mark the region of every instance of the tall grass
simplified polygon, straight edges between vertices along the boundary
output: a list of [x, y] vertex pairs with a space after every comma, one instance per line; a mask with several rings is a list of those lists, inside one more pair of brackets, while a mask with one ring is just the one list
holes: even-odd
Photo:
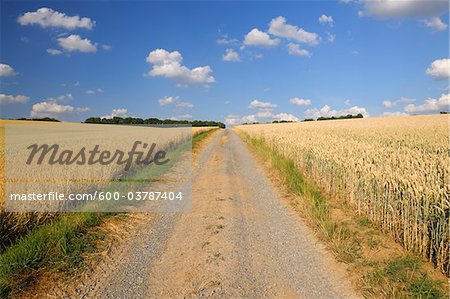
[[[8, 248], [4, 253], [0, 255], [0, 297], [6, 297], [12, 290], [21, 288], [27, 285], [30, 281], [34, 270], [46, 264], [57, 263], [60, 265], [62, 260], [68, 260], [81, 257], [82, 250], [78, 247], [74, 252], [78, 238], [85, 234], [90, 227], [98, 225], [103, 218], [109, 214], [91, 213], [72, 213], [54, 221], [41, 226], [22, 238], [20, 242]], [[77, 242], [83, 246], [89, 246], [88, 242]], [[78, 268], [80, 263], [74, 263]]]

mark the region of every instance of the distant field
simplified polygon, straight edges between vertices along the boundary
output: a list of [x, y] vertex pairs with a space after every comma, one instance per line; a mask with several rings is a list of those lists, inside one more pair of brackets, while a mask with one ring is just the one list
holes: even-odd
[[449, 273], [449, 207], [450, 203], [449, 166], [449, 115], [432, 115], [430, 116], [418, 116], [375, 118], [282, 124], [245, 125], [237, 128], [255, 138], [261, 138], [275, 151], [294, 161], [298, 168], [317, 183], [327, 192], [352, 205], [358, 212], [366, 216], [382, 230], [390, 234], [407, 249], [423, 256], [431, 261], [445, 273]]

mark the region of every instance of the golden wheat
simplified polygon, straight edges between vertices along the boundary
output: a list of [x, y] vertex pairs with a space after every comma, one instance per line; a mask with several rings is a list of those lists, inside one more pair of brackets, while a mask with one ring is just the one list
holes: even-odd
[[[91, 148], [97, 143], [104, 149], [117, 150], [115, 149], [129, 150], [133, 142], [145, 138], [157, 142], [158, 147], [163, 147], [175, 142], [180, 135], [190, 132], [188, 128], [180, 130], [161, 130], [161, 134], [154, 135], [156, 131], [141, 126], [123, 126], [67, 123], [52, 123], [21, 121], [0, 121], [0, 237], [0, 251], [6, 243], [50, 218], [57, 216], [59, 214], [39, 212], [35, 213], [25, 212], [5, 213], [5, 179], [6, 165], [10, 165], [7, 178], [45, 179], [58, 180], [55, 182], [34, 184], [33, 191], [37, 192], [60, 191], [71, 192], [84, 190], [72, 190], [77, 184], [69, 183], [69, 179], [95, 179], [96, 182], [79, 184], [77, 185], [88, 190], [101, 187], [101, 180], [106, 182], [115, 178], [120, 172], [123, 167], [116, 164], [99, 167], [71, 167], [71, 173], [66, 172], [64, 166], [43, 164], [34, 166], [34, 169], [28, 169], [28, 173], [15, 165], [22, 165], [27, 156], [26, 146], [19, 146], [24, 144], [29, 145], [35, 134], [39, 132], [39, 144], [46, 143], [50, 144], [57, 143], [67, 149], [75, 149], [81, 146]], [[191, 130], [193, 136], [211, 129], [211, 127], [196, 127]], [[14, 136], [5, 134], [5, 128], [9, 125], [13, 125]], [[8, 137], [8, 143], [5, 147], [5, 137]], [[17, 151], [16, 148], [22, 148], [22, 151]]]
[[268, 124], [239, 126], [237, 130], [241, 130], [255, 138], [263, 138], [270, 147], [296, 163], [297, 167], [311, 179], [315, 181], [327, 192], [352, 205], [358, 213], [366, 215], [382, 230], [390, 234], [407, 249], [419, 254], [431, 261], [445, 273], [449, 271], [449, 117], [445, 115], [434, 115], [430, 116], [415, 116], [310, 122], [287, 124]]

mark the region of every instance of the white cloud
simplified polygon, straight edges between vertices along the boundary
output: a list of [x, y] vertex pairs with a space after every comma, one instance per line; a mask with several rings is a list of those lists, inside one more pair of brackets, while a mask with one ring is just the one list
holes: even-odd
[[260, 118], [271, 118], [273, 114], [272, 111], [274, 109], [259, 109], [255, 115], [255, 117]]
[[396, 105], [395, 104], [395, 103], [391, 101], [385, 100], [387, 101], [383, 101], [382, 103], [385, 108], [390, 108]]
[[193, 108], [194, 105], [192, 103], [188, 102], [178, 102], [177, 104], [176, 102], [176, 107], [181, 108]]
[[383, 112], [382, 116], [404, 116], [409, 114], [403, 112], [397, 111], [395, 112]]
[[67, 37], [61, 37], [57, 39], [59, 45], [67, 51], [71, 52], [74, 51], [78, 51], [87, 53], [88, 52], [95, 52], [97, 51], [96, 44], [94, 44], [88, 39], [83, 39], [78, 35], [71, 35]]
[[50, 48], [46, 50], [47, 53], [53, 56], [55, 56], [63, 54], [63, 52], [62, 51], [57, 49]]
[[430, 98], [426, 99], [424, 104], [420, 105], [410, 104], [404, 107], [404, 111], [411, 113], [421, 112], [432, 111], [444, 110], [447, 111], [450, 109], [450, 94], [442, 94], [439, 99]]
[[166, 96], [158, 100], [159, 105], [162, 106], [163, 106], [175, 103], [178, 99], [178, 97]]
[[237, 117], [228, 117], [225, 119], [225, 123], [228, 125], [235, 125], [245, 123], [250, 123], [257, 122], [255, 115], [247, 115], [249, 116]]
[[73, 99], [73, 95], [71, 93], [67, 93], [67, 94], [62, 95], [56, 98], [58, 101], [62, 101], [71, 100]]
[[449, 9], [449, 4], [448, 0], [436, 0], [432, 1], [414, 0], [363, 0], [361, 1], [364, 5], [364, 13], [371, 16], [379, 18], [391, 18], [416, 17], [437, 16], [441, 14], [448, 13]]
[[110, 115], [103, 116], [100, 118], [106, 118], [110, 119], [114, 117], [127, 117], [129, 114], [127, 109], [123, 108], [116, 108], [118, 109], [113, 109]]
[[226, 125], [231, 125], [229, 126], [237, 125], [238, 123], [238, 118], [234, 118], [226, 117], [224, 122], [225, 122]]
[[103, 48], [101, 49], [105, 49], [103, 50], [108, 51], [112, 49], [112, 46], [110, 45], [104, 44], [100, 46]]
[[6, 64], [0, 64], [0, 77], [13, 76], [17, 74], [12, 67]]
[[257, 122], [257, 119], [255, 115], [246, 115], [248, 116], [244, 116], [241, 118], [241, 122], [251, 123], [253, 122]]
[[239, 115], [230, 114], [226, 116], [228, 117], [226, 118], [239, 118]]
[[341, 116], [350, 114], [354, 115], [357, 114], [361, 114], [365, 116], [365, 117], [369, 116], [369, 114], [365, 108], [356, 106], [351, 107], [347, 109], [338, 110], [332, 109], [330, 106], [326, 105], [319, 109], [315, 108], [311, 109], [307, 109], [304, 113], [306, 118], [312, 118], [316, 119], [319, 117], [331, 117], [336, 116], [334, 117]]
[[254, 114], [247, 115], [241, 117], [237, 115], [228, 115], [225, 120], [226, 125], [235, 125], [245, 123], [264, 122], [276, 120], [281, 121], [281, 120], [288, 121], [298, 121], [299, 119], [295, 116], [291, 114], [287, 113], [281, 113], [275, 114], [269, 109], [263, 109]]
[[236, 115], [228, 115], [225, 120], [225, 124], [230, 125], [236, 125], [244, 123], [252, 123], [257, 122], [257, 119], [255, 115], [249, 115], [241, 117]]
[[226, 51], [223, 55], [222, 57], [224, 61], [233, 61], [238, 62], [240, 61], [240, 57], [239, 54], [232, 49], [226, 49]]
[[252, 123], [257, 121], [255, 116], [253, 115], [246, 116], [242, 117], [235, 115], [228, 115], [225, 119], [225, 124], [233, 126], [234, 125], [236, 125], [244, 123]]
[[50, 97], [43, 100], [41, 101], [49, 103], [66, 102], [72, 100], [73, 100], [73, 95], [69, 93], [56, 97]]
[[333, 43], [335, 40], [336, 36], [327, 31], [326, 33], [327, 37], [327, 41], [330, 43]]
[[147, 62], [153, 64], [152, 69], [148, 73], [149, 76], [162, 76], [166, 78], [173, 79], [184, 85], [204, 83], [211, 83], [215, 82], [215, 78], [210, 75], [212, 69], [208, 66], [197, 67], [192, 69], [190, 69], [181, 64], [182, 60], [181, 54], [177, 51], [169, 52], [163, 49], [157, 49], [150, 52], [146, 59]]
[[176, 107], [179, 108], [192, 108], [194, 105], [192, 103], [188, 102], [179, 101], [179, 97], [177, 96], [174, 97], [170, 96], [166, 96], [158, 100], [159, 105], [162, 106], [170, 105], [175, 104]]
[[168, 119], [175, 120], [186, 120], [191, 119], [194, 117], [190, 114], [182, 114], [184, 115], [173, 116]]
[[324, 15], [321, 15], [318, 19], [320, 24], [327, 24], [331, 26], [335, 25], [334, 24], [334, 20], [333, 20], [332, 16], [328, 16], [323, 14]]
[[289, 55], [298, 56], [302, 56], [307, 57], [311, 56], [310, 52], [305, 49], [301, 49], [299, 45], [297, 44], [292, 43], [288, 43], [287, 45], [288, 53]]
[[85, 107], [76, 107], [69, 105], [63, 105], [58, 102], [65, 102], [73, 99], [73, 95], [69, 93], [56, 97], [45, 98], [42, 102], [37, 103], [32, 106], [32, 110], [30, 114], [31, 117], [39, 117], [37, 118], [46, 117], [60, 117], [61, 115], [73, 113], [79, 113], [89, 111], [89, 108]]
[[25, 103], [29, 101], [30, 99], [29, 97], [22, 95], [13, 96], [13, 95], [0, 94], [0, 104], [6, 104], [21, 103]]
[[363, 4], [363, 10], [358, 11], [358, 16], [360, 17], [369, 16], [381, 19], [392, 18], [410, 18], [431, 17], [420, 21], [427, 27], [433, 28], [436, 31], [444, 31], [448, 26], [439, 17], [440, 15], [448, 13], [449, 9], [449, 0], [433, 0], [429, 1], [425, 0], [359, 0], [355, 1], [349, 1], [352, 2]]
[[44, 101], [35, 104], [32, 106], [32, 110], [30, 114], [31, 117], [57, 117], [66, 114], [75, 113], [79, 113], [89, 111], [89, 108], [85, 107], [75, 107], [68, 105], [61, 105], [54, 102], [48, 102]]
[[298, 121], [299, 119], [293, 115], [292, 114], [284, 113], [280, 113], [272, 115], [272, 119], [282, 121], [282, 120], [287, 121]]
[[247, 34], [244, 39], [244, 44], [250, 46], [261, 46], [268, 47], [277, 46], [280, 42], [280, 40], [276, 38], [275, 39], [271, 39], [269, 35], [266, 33], [261, 31], [256, 28], [254, 28], [248, 33]]
[[217, 44], [222, 45], [235, 45], [239, 44], [239, 41], [236, 39], [229, 38], [228, 35], [223, 35], [222, 38], [217, 40]]
[[425, 26], [433, 29], [436, 31], [443, 31], [447, 29], [448, 25], [443, 22], [439, 17], [433, 17], [423, 20], [423, 22]]
[[18, 17], [17, 22], [23, 26], [28, 25], [32, 25], [36, 24], [42, 27], [60, 27], [71, 30], [79, 28], [88, 29], [88, 30], [92, 29], [95, 24], [95, 21], [93, 21], [89, 18], [85, 17], [80, 18], [79, 16], [68, 16], [63, 13], [55, 11], [50, 8], [41, 8], [34, 12], [28, 12]]
[[128, 115], [128, 110], [124, 108], [120, 108], [116, 109], [113, 109], [111, 115], [118, 116], [123, 116]]
[[398, 100], [394, 101], [387, 100], [382, 102], [383, 106], [386, 108], [391, 108], [398, 105], [399, 104], [406, 104], [415, 102], [417, 100], [413, 99], [404, 97], [402, 97]]
[[427, 68], [426, 73], [437, 80], [448, 80], [450, 77], [450, 59], [438, 59], [433, 62], [429, 68]]
[[351, 101], [352, 100], [348, 99], [344, 101], [344, 104], [347, 106], [351, 106]]
[[274, 108], [278, 105], [268, 102], [264, 102], [256, 100], [253, 100], [250, 104], [249, 108], [257, 109], [256, 113], [240, 117], [239, 115], [233, 115], [231, 114], [226, 116], [225, 123], [228, 125], [235, 125], [245, 123], [264, 122], [276, 120], [281, 121], [279, 120], [292, 121], [298, 121], [297, 117], [291, 114], [287, 113], [273, 113]]
[[235, 125], [244, 123], [265, 122], [270, 122], [275, 120], [282, 121], [280, 120], [291, 121], [298, 121], [297, 117], [291, 114], [287, 113], [274, 113], [273, 111], [278, 105], [268, 102], [263, 102], [258, 100], [254, 100], [250, 102], [249, 108], [256, 109], [256, 113], [243, 116], [236, 115], [230, 114], [225, 118], [225, 123], [228, 125]]
[[312, 33], [308, 32], [303, 29], [293, 25], [286, 24], [286, 19], [281, 16], [271, 20], [270, 25], [268, 32], [278, 37], [282, 37], [287, 39], [294, 40], [311, 45], [317, 45], [319, 42], [319, 37], [316, 33]]
[[253, 100], [252, 100], [249, 106], [249, 108], [276, 108], [277, 106], [278, 105], [268, 102], [263, 102], [255, 99]]
[[86, 90], [85, 94], [86, 93], [88, 95], [94, 95], [94, 94], [103, 92], [104, 91], [100, 88], [95, 89], [97, 90]]
[[264, 55], [260, 53], [257, 53], [253, 55], [253, 58], [256, 59], [261, 59], [265, 56]]
[[295, 98], [291, 98], [289, 101], [291, 104], [299, 106], [306, 106], [311, 104], [311, 100], [307, 99], [297, 98], [299, 97], [293, 97]]

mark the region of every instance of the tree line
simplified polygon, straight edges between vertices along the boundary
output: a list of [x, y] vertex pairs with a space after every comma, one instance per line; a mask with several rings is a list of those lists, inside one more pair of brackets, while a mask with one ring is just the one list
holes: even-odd
[[60, 122], [60, 121], [54, 118], [46, 117], [42, 117], [44, 118], [17, 118], [17, 120], [26, 121], [38, 121], [55, 122]]
[[318, 121], [325, 120], [329, 120], [346, 119], [352, 119], [363, 118], [364, 117], [360, 112], [359, 114], [353, 115], [351, 114], [339, 116], [335, 117], [336, 116], [328, 117], [321, 117], [317, 118]]
[[127, 124], [144, 125], [148, 124], [157, 125], [191, 125], [194, 127], [208, 127], [206, 126], [225, 128], [225, 124], [221, 122], [213, 121], [206, 121], [196, 120], [192, 121], [184, 120], [178, 120], [166, 119], [162, 120], [157, 118], [149, 118], [145, 119], [132, 117], [124, 117], [126, 118], [118, 117], [107, 118], [93, 117], [85, 119], [84, 123], [105, 124]]

